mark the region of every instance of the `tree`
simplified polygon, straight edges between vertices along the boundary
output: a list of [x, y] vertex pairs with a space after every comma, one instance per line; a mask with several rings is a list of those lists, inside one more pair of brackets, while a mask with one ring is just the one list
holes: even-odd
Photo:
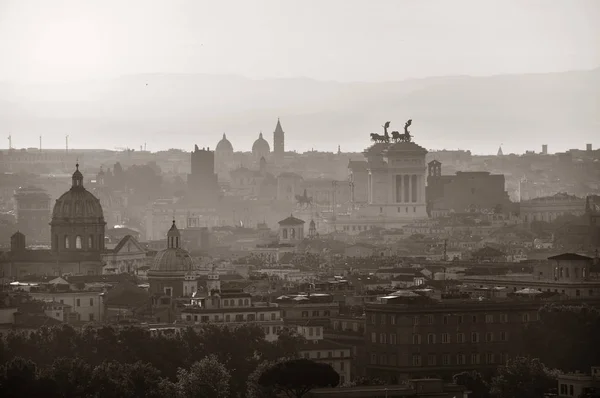
[[228, 398], [230, 390], [229, 385], [231, 377], [230, 373], [215, 355], [211, 355], [193, 364], [189, 370], [183, 369], [178, 369], [177, 382], [177, 389], [181, 398], [193, 398], [201, 396], [207, 398]]
[[34, 362], [18, 357], [12, 360], [0, 368], [0, 396], [5, 397], [19, 397], [36, 396], [37, 388], [37, 368]]
[[264, 372], [278, 363], [289, 360], [284, 358], [277, 361], [267, 361], [261, 362], [253, 372], [249, 376], [246, 383], [246, 398], [277, 398], [277, 394], [273, 386], [264, 386], [258, 383], [261, 376]]
[[539, 359], [533, 359], [526, 357], [519, 357], [509, 360], [506, 364], [498, 367], [497, 374], [491, 381], [491, 395], [496, 398], [543, 398], [545, 393], [556, 386], [556, 379], [558, 372], [549, 370]]
[[466, 371], [457, 374], [453, 376], [453, 380], [455, 384], [460, 385], [466, 387], [468, 391], [471, 391], [471, 396], [479, 398], [490, 398], [490, 388], [479, 372], [475, 371]]
[[260, 376], [258, 382], [261, 386], [274, 389], [277, 393], [281, 392], [286, 394], [290, 398], [300, 398], [312, 389], [320, 387], [334, 387], [338, 385], [340, 380], [340, 376], [329, 364], [319, 363], [306, 359], [294, 359], [275, 364], [264, 371]]
[[54, 381], [56, 391], [59, 396], [65, 398], [71, 398], [83, 397], [91, 395], [91, 391], [89, 382], [92, 377], [93, 368], [89, 364], [78, 358], [57, 358], [49, 368], [42, 372], [42, 377]]

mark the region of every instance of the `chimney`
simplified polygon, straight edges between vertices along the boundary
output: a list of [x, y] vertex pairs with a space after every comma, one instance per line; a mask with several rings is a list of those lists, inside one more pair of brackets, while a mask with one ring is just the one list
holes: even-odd
[[548, 146], [547, 144], [543, 144], [542, 147], [542, 153], [543, 155], [547, 155], [548, 153]]
[[592, 145], [593, 144], [589, 143], [587, 144], [586, 145], [586, 151], [591, 152], [592, 150]]

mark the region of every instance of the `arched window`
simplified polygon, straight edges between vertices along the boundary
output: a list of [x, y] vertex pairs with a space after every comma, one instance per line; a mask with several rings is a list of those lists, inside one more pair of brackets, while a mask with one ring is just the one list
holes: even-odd
[[290, 231], [291, 239], [295, 239], [296, 231], [293, 227]]
[[82, 239], [80, 235], [76, 236], [75, 244], [75, 248], [78, 249], [82, 249]]
[[70, 244], [69, 237], [70, 236], [66, 235], [64, 237], [64, 247], [65, 249], [69, 249], [70, 248]]
[[93, 235], [89, 235], [88, 240], [88, 247], [89, 249], [93, 249], [94, 247], [94, 242]]
[[283, 239], [287, 239], [288, 237], [287, 229], [284, 228], [282, 231], [282, 233]]

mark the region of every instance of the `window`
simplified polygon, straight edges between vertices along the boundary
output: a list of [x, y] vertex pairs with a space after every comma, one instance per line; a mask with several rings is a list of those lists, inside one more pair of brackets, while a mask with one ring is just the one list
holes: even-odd
[[64, 247], [65, 249], [69, 249], [70, 248], [70, 244], [69, 237], [70, 236], [66, 235], [64, 237]]
[[321, 329], [320, 327], [316, 327], [315, 330], [315, 334], [316, 336], [320, 336], [321, 334]]
[[442, 365], [446, 366], [449, 365], [450, 365], [450, 355], [448, 354], [443, 354], [442, 357]]
[[429, 354], [427, 358], [427, 362], [428, 366], [435, 366], [436, 364], [436, 355], [434, 354]]
[[421, 366], [421, 356], [417, 354], [413, 354], [412, 357], [412, 365], [415, 366]]
[[500, 340], [503, 341], [507, 341], [507, 333], [503, 331], [500, 334]]
[[387, 365], [387, 355], [385, 354], [381, 354], [380, 357], [380, 363], [378, 364], [383, 365]]
[[165, 290], [164, 291], [165, 295], [170, 296], [172, 296], [172, 288], [168, 287], [163, 289]]
[[81, 236], [77, 235], [75, 241], [75, 245], [76, 249], [82, 249], [82, 241]]
[[561, 384], [560, 387], [560, 395], [567, 395], [568, 393], [568, 386], [565, 384]]
[[466, 361], [465, 356], [466, 355], [461, 353], [456, 355], [456, 364], [459, 365], [465, 365]]
[[476, 332], [472, 332], [471, 335], [471, 342], [474, 343], [478, 343], [479, 341], [479, 334]]
[[396, 344], [397, 342], [397, 335], [394, 333], [390, 333], [389, 339], [389, 343], [392, 344]]
[[450, 338], [448, 333], [443, 333], [442, 336], [442, 343], [445, 344], [450, 343]]
[[396, 323], [396, 317], [395, 315], [391, 315], [390, 318], [390, 323], [391, 325], [395, 325]]
[[371, 319], [371, 324], [376, 324], [376, 316], [375, 314], [371, 314], [370, 321]]
[[486, 314], [485, 317], [485, 322], [488, 323], [492, 323], [494, 322], [494, 318], [493, 314]]
[[464, 333], [457, 333], [457, 343], [461, 344], [465, 342], [465, 337]]
[[259, 315], [259, 319], [260, 321], [264, 321], [265, 319], [265, 315], [264, 313], [260, 313]]
[[434, 324], [434, 317], [433, 315], [428, 315], [427, 317], [429, 325], [430, 324]]
[[486, 342], [492, 342], [494, 341], [493, 336], [493, 332], [486, 332], [485, 338], [486, 340]]
[[569, 395], [572, 396], [574, 395], [574, 385], [570, 384], [569, 387]]
[[89, 321], [94, 321], [94, 315], [95, 314], [91, 313], [89, 315]]
[[287, 239], [288, 237], [288, 233], [286, 228], [284, 228], [283, 230], [282, 228], [282, 233], [283, 239]]
[[444, 317], [443, 315], [443, 324], [446, 325], [448, 324], [449, 318], [446, 314]]
[[413, 343], [414, 344], [421, 344], [421, 336], [418, 334], [413, 334], [413, 339], [412, 337]]
[[419, 318], [418, 316], [414, 316], [413, 319], [413, 325], [419, 325]]
[[93, 239], [93, 235], [90, 235], [88, 238], [88, 247], [89, 249], [93, 249], [94, 248]]
[[333, 353], [334, 352], [330, 351], [328, 353], [328, 358], [332, 358], [333, 357]]
[[225, 320], [226, 322], [230, 322], [230, 314], [226, 314], [225, 316]]
[[371, 353], [371, 364], [377, 364], [377, 355], [375, 353]]
[[436, 340], [436, 338], [435, 334], [428, 334], [427, 340], [428, 344], [435, 344]]
[[495, 360], [494, 354], [490, 352], [489, 352], [487, 353], [486, 354], [486, 364], [494, 364]]
[[375, 332], [372, 332], [371, 335], [371, 342], [373, 343], [377, 343], [377, 336]]
[[500, 322], [505, 323], [509, 322], [508, 321], [508, 315], [506, 314], [501, 314], [500, 317]]
[[92, 298], [89, 299], [90, 306], [94, 306], [94, 299]]
[[317, 351], [316, 356], [317, 358], [321, 358], [321, 352], [319, 351]]
[[475, 365], [480, 363], [480, 354], [478, 353], [472, 353], [471, 356], [471, 364]]
[[458, 324], [462, 324], [463, 322], [463, 317], [464, 316], [460, 315], [458, 317]]
[[386, 323], [386, 316], [387, 318], [386, 314], [381, 314], [381, 319], [380, 317], [381, 321], [380, 324], [383, 325], [387, 324]]
[[477, 323], [477, 315], [473, 315], [472, 318], [472, 323]]
[[302, 311], [301, 317], [302, 316], [304, 318], [308, 317], [308, 311]]
[[386, 344], [386, 339], [387, 335], [384, 333], [380, 333], [380, 344]]
[[80, 305], [80, 299], [76, 299], [76, 306], [79, 307], [80, 307], [81, 303]]
[[344, 361], [341, 361], [340, 364], [340, 370], [343, 371], [344, 371], [345, 365]]
[[317, 310], [313, 310], [312, 315], [314, 317], [319, 317], [320, 312]]
[[529, 320], [529, 315], [528, 313], [524, 313], [523, 315], [522, 313], [522, 321], [525, 323], [529, 322], [530, 318]]

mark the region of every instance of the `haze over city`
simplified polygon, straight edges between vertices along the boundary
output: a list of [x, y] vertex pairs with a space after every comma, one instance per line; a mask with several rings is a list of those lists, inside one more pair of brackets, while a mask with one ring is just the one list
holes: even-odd
[[11, 136], [16, 147], [38, 147], [40, 134], [45, 148], [62, 148], [67, 133], [73, 148], [139, 147], [147, 141], [149, 150], [190, 147], [192, 141], [214, 146], [225, 131], [237, 150], [249, 151], [260, 130], [271, 135], [279, 116], [287, 129], [287, 149], [301, 152], [312, 149], [331, 151], [361, 151], [369, 145], [368, 134], [381, 131], [380, 124], [389, 119], [398, 130], [405, 119], [414, 118], [413, 132], [427, 149], [470, 149], [474, 153], [495, 153], [501, 144], [505, 153], [538, 150], [541, 144], [548, 144], [551, 152], [583, 147], [600, 129], [598, 94], [600, 83], [600, 26], [596, 23], [600, 5], [597, 1], [550, 2], [540, 1], [283, 1], [126, 1], [81, 2], [77, 1], [2, 1], [0, 10], [0, 129]]

